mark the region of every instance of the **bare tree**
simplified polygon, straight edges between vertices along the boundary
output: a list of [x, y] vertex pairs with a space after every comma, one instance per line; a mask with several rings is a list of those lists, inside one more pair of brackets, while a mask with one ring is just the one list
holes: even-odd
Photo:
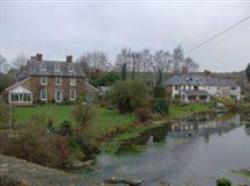
[[191, 57], [187, 57], [189, 58], [186, 58], [182, 66], [182, 71], [187, 72], [195, 72], [199, 69], [199, 65], [196, 63], [195, 62]]
[[180, 47], [182, 46], [178, 46], [178, 47], [174, 49], [173, 54], [173, 71], [176, 72], [180, 72], [182, 68], [181, 68], [184, 61], [184, 53], [182, 48]]
[[[122, 80], [125, 77], [124, 81], [126, 78], [126, 72], [130, 70], [129, 69], [131, 62], [131, 50], [126, 48], [122, 48], [120, 54], [119, 52], [116, 58], [116, 62], [115, 66], [117, 70], [121, 72]], [[125, 75], [124, 77], [124, 73], [125, 71]]]
[[4, 58], [4, 56], [0, 54], [0, 72], [2, 73], [6, 73], [8, 71], [9, 67], [8, 63], [7, 62], [6, 58]]
[[146, 78], [146, 73], [151, 70], [152, 70], [153, 66], [153, 55], [152, 55], [150, 50], [148, 49], [143, 49], [141, 53], [142, 65], [142, 67], [141, 68], [144, 73], [143, 79], [145, 82]]
[[82, 69], [85, 73], [87, 76], [88, 77], [90, 77], [90, 68], [88, 62], [88, 60], [85, 55], [81, 55], [77, 61], [80, 65]]
[[21, 69], [21, 67], [27, 65], [28, 57], [27, 56], [23, 54], [19, 54], [14, 60], [12, 64], [13, 68], [17, 69]]
[[153, 56], [154, 62], [154, 66], [155, 70], [157, 73], [157, 85], [160, 85], [162, 83], [163, 73], [164, 72], [169, 72], [170, 70], [170, 69], [172, 62], [172, 58], [171, 54], [167, 51], [159, 50], [160, 51], [156, 51], [154, 57]]
[[108, 58], [106, 54], [102, 52], [98, 51], [93, 51], [95, 52], [90, 52], [86, 54], [86, 58], [90, 67], [95, 70], [99, 70], [104, 71], [102, 70], [107, 70]]

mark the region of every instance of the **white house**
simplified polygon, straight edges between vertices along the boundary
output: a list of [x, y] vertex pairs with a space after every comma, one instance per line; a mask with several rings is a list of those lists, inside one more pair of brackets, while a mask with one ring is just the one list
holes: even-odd
[[211, 97], [228, 97], [232, 98], [236, 100], [240, 100], [241, 98], [241, 89], [235, 82], [231, 80], [212, 77], [207, 76], [209, 75], [186, 74], [177, 74], [179, 75], [174, 75], [166, 81], [164, 82], [164, 86], [166, 86], [167, 90], [171, 95], [173, 99], [179, 99], [184, 102], [206, 102], [210, 101]]

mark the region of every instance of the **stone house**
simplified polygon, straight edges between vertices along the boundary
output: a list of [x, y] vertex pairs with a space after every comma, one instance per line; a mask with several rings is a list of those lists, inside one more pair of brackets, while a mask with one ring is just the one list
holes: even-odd
[[172, 99], [179, 99], [183, 102], [209, 102], [212, 97], [228, 97], [232, 98], [236, 100], [240, 100], [241, 98], [241, 88], [234, 81], [226, 79], [221, 78], [211, 77], [205, 74], [176, 74], [171, 77], [166, 81], [162, 84], [166, 87], [167, 92], [171, 95]]
[[73, 63], [72, 56], [67, 56], [65, 61], [59, 61], [43, 60], [42, 54], [37, 54], [37, 55], [29, 59], [26, 66], [22, 68], [22, 72], [20, 76], [22, 80], [6, 89], [8, 97], [8, 103], [12, 105], [31, 105], [40, 102], [53, 102], [60, 103], [64, 101], [75, 101], [79, 95], [83, 94], [87, 95], [90, 100], [92, 99], [91, 97], [99, 94], [99, 90], [89, 84], [84, 72], [79, 63]]

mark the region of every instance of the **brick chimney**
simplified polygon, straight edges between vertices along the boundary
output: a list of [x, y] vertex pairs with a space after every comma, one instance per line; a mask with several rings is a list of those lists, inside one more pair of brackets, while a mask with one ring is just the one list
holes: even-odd
[[67, 57], [66, 55], [66, 62], [68, 63], [72, 63], [73, 61], [73, 56], [72, 55], [68, 55]]
[[41, 53], [37, 53], [36, 56], [36, 60], [38, 61], [42, 61], [43, 55]]

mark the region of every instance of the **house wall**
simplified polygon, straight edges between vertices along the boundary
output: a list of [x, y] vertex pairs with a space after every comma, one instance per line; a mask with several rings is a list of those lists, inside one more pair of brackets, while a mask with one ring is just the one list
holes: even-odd
[[[228, 97], [232, 96], [236, 98], [236, 100], [240, 100], [241, 98], [241, 88], [238, 86], [234, 88], [236, 89], [232, 89], [232, 87], [226, 87], [208, 86], [198, 86], [198, 89], [201, 90], [207, 91], [211, 96], [219, 96]], [[167, 88], [168, 91], [171, 90], [171, 93], [170, 93], [173, 99], [174, 99], [175, 96], [181, 96], [183, 91], [188, 90], [194, 90], [194, 86], [181, 85], [176, 86], [174, 85], [171, 85], [167, 86]]]
[[39, 99], [40, 101], [40, 90], [44, 88], [46, 88], [48, 94], [48, 98], [47, 101], [54, 101], [55, 99], [55, 92], [57, 89], [62, 90], [63, 94], [63, 99], [68, 100], [69, 100], [69, 90], [72, 89], [76, 89], [76, 96], [78, 96], [84, 92], [85, 88], [84, 84], [85, 78], [76, 78], [76, 86], [71, 86], [70, 83], [70, 78], [68, 77], [63, 77], [62, 80], [62, 85], [58, 86], [56, 84], [56, 77], [47, 77], [47, 85], [41, 85], [41, 77], [39, 77], [33, 76], [32, 78], [31, 76], [31, 81], [30, 90], [33, 92], [34, 102], [38, 102]]

